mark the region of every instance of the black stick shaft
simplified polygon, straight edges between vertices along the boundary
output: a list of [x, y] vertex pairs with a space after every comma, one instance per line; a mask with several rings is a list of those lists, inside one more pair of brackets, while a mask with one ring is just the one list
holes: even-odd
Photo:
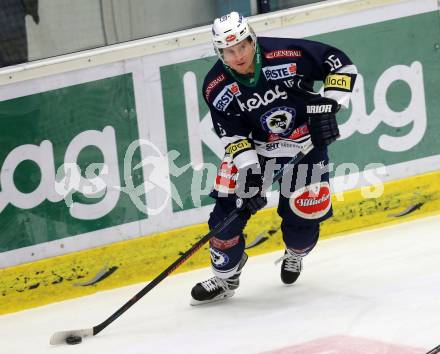
[[[114, 313], [111, 316], [101, 323], [93, 327], [93, 335], [96, 335], [118, 318], [145, 295], [154, 288], [171, 273], [181, 265], [197, 251], [216, 234], [218, 234], [238, 217], [239, 211], [235, 209], [220, 223], [213, 229], [198, 241], [173, 263], [160, 274], [150, 282]], [[274, 174], [273, 182], [278, 181], [286, 171], [298, 164], [313, 147], [313, 145], [310, 145], [292, 158], [284, 167]]]
[[223, 222], [213, 229], [201, 239], [198, 241], [188, 250], [173, 263], [160, 274], [150, 282], [119, 309], [107, 319], [97, 326], [93, 327], [93, 334], [96, 335], [120, 316], [145, 295], [155, 287], [170, 274], [188, 259], [215, 235], [219, 233], [238, 217], [238, 211], [234, 210], [225, 218]]
[[432, 349], [428, 352], [425, 354], [436, 354], [440, 353], [440, 345]]

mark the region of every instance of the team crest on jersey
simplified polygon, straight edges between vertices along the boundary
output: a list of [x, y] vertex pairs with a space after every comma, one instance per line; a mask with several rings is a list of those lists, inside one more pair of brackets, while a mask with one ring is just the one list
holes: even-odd
[[265, 76], [267, 80], [275, 80], [284, 79], [295, 76], [297, 71], [297, 64], [295, 63], [290, 63], [286, 64], [274, 66], [271, 66], [265, 67], [262, 69]]
[[317, 219], [326, 215], [331, 207], [330, 187], [328, 182], [321, 182], [319, 183], [315, 183], [297, 190], [293, 193], [289, 199], [289, 203], [292, 210], [295, 214], [305, 219]]
[[229, 262], [229, 258], [225, 253], [213, 248], [210, 248], [210, 253], [213, 265], [220, 268], [228, 264]]
[[261, 118], [261, 123], [264, 130], [269, 133], [276, 134], [283, 137], [289, 136], [293, 129], [294, 124], [296, 115], [296, 110], [291, 107], [287, 107], [283, 106], [274, 108], [266, 112]]
[[233, 101], [234, 97], [241, 95], [241, 93], [238, 84], [235, 82], [231, 84], [224, 87], [222, 91], [217, 95], [213, 102], [214, 107], [218, 110], [221, 111], [225, 111], [229, 104]]

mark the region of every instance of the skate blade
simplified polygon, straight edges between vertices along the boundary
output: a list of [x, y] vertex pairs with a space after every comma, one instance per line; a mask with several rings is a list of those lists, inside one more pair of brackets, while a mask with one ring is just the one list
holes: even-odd
[[203, 301], [199, 301], [194, 299], [191, 299], [190, 305], [195, 306], [203, 305], [209, 303], [221, 301], [231, 297], [234, 295], [234, 290], [231, 290], [227, 292], [219, 295], [218, 296], [213, 298], [213, 299]]

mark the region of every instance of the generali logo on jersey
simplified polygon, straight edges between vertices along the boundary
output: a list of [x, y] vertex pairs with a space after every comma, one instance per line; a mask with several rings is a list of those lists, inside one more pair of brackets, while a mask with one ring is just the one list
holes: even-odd
[[283, 50], [276, 50], [266, 53], [264, 53], [265, 58], [267, 59], [286, 58], [297, 58], [302, 56], [302, 51], [300, 50], [290, 50], [287, 49]]
[[285, 64], [276, 66], [271, 66], [265, 67], [262, 69], [265, 76], [267, 80], [275, 80], [282, 79], [290, 77], [295, 76], [297, 71], [297, 64], [295, 63], [287, 63], [289, 64]]
[[330, 187], [328, 182], [321, 182], [306, 186], [294, 192], [289, 201], [292, 211], [299, 216], [306, 219], [317, 219], [322, 217], [327, 214], [331, 207]]
[[222, 82], [224, 81], [226, 77], [225, 76], [223, 72], [222, 74], [217, 77], [208, 84], [205, 91], [205, 97], [208, 102], [212, 91], [216, 87]]

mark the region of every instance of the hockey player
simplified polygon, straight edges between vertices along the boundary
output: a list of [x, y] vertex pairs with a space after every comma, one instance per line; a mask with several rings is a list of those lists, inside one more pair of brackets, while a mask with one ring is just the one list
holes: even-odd
[[[284, 284], [292, 284], [297, 280], [302, 268], [302, 258], [310, 252], [318, 241], [320, 223], [332, 215], [329, 184], [327, 146], [340, 137], [335, 115], [341, 107], [347, 108], [356, 77], [357, 70], [349, 58], [340, 50], [322, 43], [300, 39], [257, 37], [245, 18], [236, 12], [214, 20], [212, 30], [214, 49], [219, 58], [206, 76], [203, 87], [203, 96], [209, 108], [214, 128], [225, 148], [225, 156], [221, 164], [211, 196], [217, 200], [208, 222], [211, 229], [219, 223], [236, 207], [241, 207], [240, 217], [211, 239], [210, 244], [211, 261], [214, 277], [195, 285], [191, 292], [193, 305], [220, 300], [232, 296], [239, 285], [239, 277], [242, 269], [247, 260], [243, 230], [250, 216], [266, 205], [266, 197], [262, 194], [264, 169], [270, 159], [276, 158], [277, 163], [284, 163], [297, 154], [303, 145], [311, 140], [315, 148], [302, 160], [302, 166], [296, 166], [288, 183], [288, 192], [281, 190], [278, 207], [278, 213], [282, 219], [281, 228], [286, 249], [282, 258], [281, 279]], [[322, 95], [313, 91], [314, 81], [324, 82]]]

